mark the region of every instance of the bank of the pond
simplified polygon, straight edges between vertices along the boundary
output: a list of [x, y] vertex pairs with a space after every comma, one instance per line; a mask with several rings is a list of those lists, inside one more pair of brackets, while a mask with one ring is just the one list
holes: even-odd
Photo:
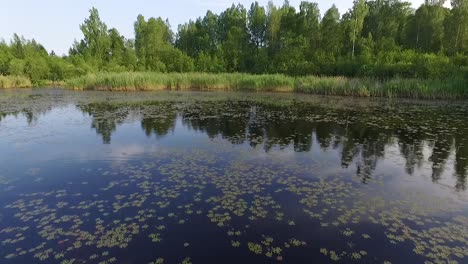
[[385, 81], [379, 81], [374, 79], [364, 78], [328, 77], [309, 76], [305, 77], [292, 77], [279, 74], [271, 75], [255, 75], [236, 73], [229, 74], [179, 73], [101, 73], [92, 74], [71, 79], [64, 83], [67, 88], [82, 90], [146, 91], [151, 90], [188, 90], [257, 91], [294, 92], [326, 95], [376, 97], [396, 97], [434, 99], [468, 98], [468, 82], [462, 78], [454, 78], [443, 80], [399, 79], [393, 79]]
[[322, 95], [372, 97], [392, 97], [426, 99], [468, 99], [468, 79], [461, 77], [455, 77], [442, 80], [432, 79], [410, 79], [396, 78], [384, 81], [368, 78], [324, 77], [314, 76], [294, 77], [278, 74], [257, 75], [237, 73], [211, 74], [205, 73], [163, 73], [141, 72], [126, 72], [122, 73], [103, 73], [91, 74], [69, 79], [60, 83], [45, 82], [37, 85], [32, 84], [28, 78], [19, 76], [0, 76], [0, 88], [16, 88], [40, 86], [62, 86], [69, 89], [80, 90], [140, 91], [173, 90], [235, 91], [272, 92], [292, 92]]
[[28, 88], [32, 87], [32, 84], [28, 77], [20, 76], [15, 76], [11, 75], [7, 76], [0, 75], [0, 89], [17, 88]]

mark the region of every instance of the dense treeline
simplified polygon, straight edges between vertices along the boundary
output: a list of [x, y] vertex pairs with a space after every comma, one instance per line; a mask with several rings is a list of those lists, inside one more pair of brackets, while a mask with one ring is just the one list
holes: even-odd
[[428, 0], [414, 11], [409, 3], [396, 0], [355, 0], [352, 8], [342, 15], [334, 5], [322, 15], [316, 3], [302, 2], [297, 10], [286, 1], [280, 7], [270, 2], [266, 7], [255, 2], [248, 8], [241, 5], [233, 5], [219, 15], [208, 10], [205, 16], [179, 26], [176, 34], [172, 31], [168, 20], [138, 16], [134, 25], [135, 39], [127, 39], [114, 28], [109, 29], [99, 16], [98, 9], [92, 8], [89, 16], [80, 27], [84, 38], [74, 43], [67, 56], [56, 56], [52, 51], [50, 55], [42, 45], [33, 40], [27, 40], [15, 34], [10, 43], [0, 42], [0, 75], [27, 76], [34, 84], [44, 80], [59, 81], [89, 73], [104, 71], [111, 72], [136, 71], [171, 72], [241, 72], [258, 74], [277, 73], [292, 75], [315, 75], [388, 78], [396, 77], [413, 78], [443, 78], [455, 75], [468, 76], [468, 0], [451, 0], [451, 9], [444, 7], [444, 0]]

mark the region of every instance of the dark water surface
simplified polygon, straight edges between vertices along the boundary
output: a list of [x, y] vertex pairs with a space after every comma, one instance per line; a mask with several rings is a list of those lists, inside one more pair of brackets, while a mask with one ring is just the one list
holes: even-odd
[[461, 102], [421, 102], [417, 101], [312, 97], [303, 95], [216, 93], [144, 93], [76, 92], [53, 89], [0, 91], [0, 263], [330, 263], [468, 263], [468, 104]]

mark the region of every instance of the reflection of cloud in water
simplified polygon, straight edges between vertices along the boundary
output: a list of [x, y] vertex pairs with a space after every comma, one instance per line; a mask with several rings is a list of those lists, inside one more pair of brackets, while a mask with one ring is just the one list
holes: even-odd
[[152, 153], [156, 153], [161, 149], [154, 145], [127, 144], [112, 144], [100, 151], [90, 151], [84, 149], [77, 153], [75, 158], [82, 162], [89, 161], [98, 161], [103, 160], [110, 161], [114, 164], [120, 164], [131, 160], [136, 159], [141, 156], [146, 157]]
[[[397, 192], [401, 191], [419, 193], [430, 193], [436, 197], [443, 199], [453, 199], [458, 202], [464, 204], [468, 204], [468, 192], [461, 191], [457, 192], [453, 192], [453, 186], [456, 186], [458, 180], [454, 171], [453, 162], [455, 156], [455, 152], [452, 148], [451, 153], [448, 157], [452, 164], [446, 163], [443, 169], [443, 173], [439, 175], [438, 181], [434, 181], [433, 176], [433, 170], [431, 162], [420, 162], [412, 171], [410, 175], [405, 168], [406, 161], [404, 156], [400, 154], [400, 149], [397, 143], [386, 147], [386, 153], [391, 153], [391, 155], [386, 155], [385, 159], [381, 160], [373, 175], [377, 178], [384, 181], [387, 187]], [[425, 157], [429, 158], [432, 154], [432, 150], [428, 143], [424, 142], [422, 151]]]

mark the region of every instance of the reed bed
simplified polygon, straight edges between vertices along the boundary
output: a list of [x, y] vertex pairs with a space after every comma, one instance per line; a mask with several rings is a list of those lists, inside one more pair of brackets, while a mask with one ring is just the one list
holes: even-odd
[[112, 90], [135, 91], [162, 90], [213, 90], [236, 91], [294, 91], [295, 78], [282, 75], [254, 75], [238, 73], [226, 74], [187, 73], [100, 73], [87, 75], [71, 79], [65, 82], [66, 87], [79, 90]]
[[[292, 92], [324, 95], [370, 97], [393, 97], [427, 99], [468, 99], [468, 79], [461, 77], [457, 77], [441, 80], [396, 78], [384, 81], [368, 78], [324, 77], [315, 76], [293, 77], [280, 74], [273, 74], [257, 75], [238, 73], [213, 74], [205, 73], [165, 73], [143, 72], [104, 73], [89, 74], [67, 80], [63, 83], [64, 87], [77, 90], [141, 91], [170, 90], [232, 91], [273, 92]], [[0, 76], [0, 88], [31, 87], [31, 82], [25, 77]]]
[[18, 76], [10, 75], [6, 76], [0, 75], [0, 89], [17, 88], [27, 88], [32, 87], [32, 84], [29, 78], [22, 76]]

